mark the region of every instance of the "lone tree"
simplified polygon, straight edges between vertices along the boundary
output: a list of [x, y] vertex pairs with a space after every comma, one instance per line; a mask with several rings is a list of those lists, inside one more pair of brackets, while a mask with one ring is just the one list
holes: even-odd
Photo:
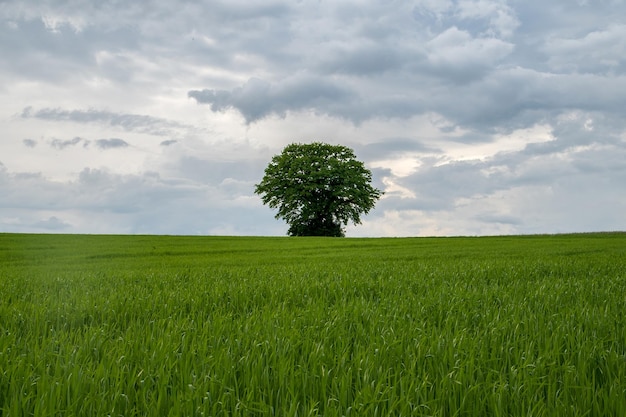
[[275, 218], [283, 218], [289, 225], [288, 236], [344, 236], [344, 227], [350, 220], [355, 224], [361, 224], [360, 215], [369, 212], [383, 193], [379, 190], [371, 186], [371, 172], [365, 168], [362, 162], [357, 161], [353, 151], [344, 146], [316, 142], [308, 144], [293, 143], [285, 147], [280, 155], [275, 155], [265, 170], [265, 174], [261, 182], [255, 186], [255, 193], [261, 195], [263, 203], [279, 210]]

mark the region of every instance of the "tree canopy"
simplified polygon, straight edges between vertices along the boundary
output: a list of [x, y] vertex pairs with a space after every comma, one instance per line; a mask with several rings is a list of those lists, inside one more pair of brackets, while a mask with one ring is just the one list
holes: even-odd
[[371, 172], [365, 168], [363, 163], [357, 160], [353, 150], [344, 146], [315, 142], [308, 144], [293, 143], [285, 147], [281, 154], [274, 156], [265, 170], [265, 174], [261, 182], [255, 186], [255, 193], [261, 195], [263, 203], [279, 210], [275, 217], [284, 219], [289, 225], [288, 236], [344, 236], [344, 225], [351, 221], [355, 224], [361, 224], [361, 215], [369, 212], [383, 193], [371, 185]]

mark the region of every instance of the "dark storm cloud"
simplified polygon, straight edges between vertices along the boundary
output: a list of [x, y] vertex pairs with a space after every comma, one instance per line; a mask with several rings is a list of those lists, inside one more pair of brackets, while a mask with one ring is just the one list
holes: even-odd
[[108, 139], [99, 139], [95, 141], [97, 147], [101, 149], [105, 149], [120, 148], [128, 147], [129, 145], [127, 142], [121, 139], [117, 138], [112, 138]]
[[23, 139], [22, 142], [26, 147], [32, 148], [36, 147], [37, 143], [38, 142], [32, 139]]
[[361, 45], [344, 44], [335, 46], [330, 46], [326, 56], [322, 56], [317, 66], [322, 73], [330, 74], [334, 74], [338, 73], [343, 74], [366, 76], [397, 70], [402, 66], [409, 64], [411, 56], [407, 56], [411, 51], [404, 51], [373, 42], [367, 42]]
[[161, 146], [165, 146], [165, 147], [173, 145], [179, 142], [176, 140], [165, 140], [160, 143]]
[[[82, 143], [84, 148], [87, 148], [92, 142], [79, 137], [72, 138], [74, 139], [66, 140], [54, 139], [50, 141], [50, 145], [54, 148], [58, 150], [63, 150], [69, 147], [72, 147]], [[93, 141], [97, 148], [105, 150], [107, 149], [128, 147], [130, 145], [125, 141], [118, 138], [111, 138], [107, 139], [100, 139]]]
[[[315, 48], [302, 47], [296, 52], [286, 44], [281, 47], [300, 58], [284, 56], [275, 66], [267, 63], [274, 73], [273, 81], [253, 80], [231, 89], [209, 88], [188, 92], [200, 103], [209, 104], [212, 111], [238, 110], [248, 123], [272, 115], [282, 115], [290, 111], [309, 110], [358, 122], [372, 118], [410, 117], [434, 110], [454, 123], [492, 132], [496, 129], [512, 129], [530, 126], [542, 120], [546, 112], [559, 112], [564, 109], [601, 110], [623, 108], [625, 79], [620, 76], [623, 66], [624, 25], [611, 25], [605, 29], [599, 29], [607, 12], [612, 14], [625, 7], [604, 2], [591, 8], [588, 4], [572, 5], [568, 2], [509, 4], [505, 2], [459, 2], [422, 2], [418, 5], [391, 10], [376, 3], [363, 3], [358, 13], [348, 7], [326, 5], [329, 15], [312, 14], [308, 23], [301, 13], [306, 6], [301, 5], [289, 11], [290, 20], [326, 27], [335, 37], [309, 34], [309, 42], [318, 42]], [[290, 72], [302, 73], [296, 62], [306, 63], [309, 81], [319, 84], [321, 93], [317, 96], [308, 88], [299, 89]], [[295, 23], [291, 28], [292, 44], [303, 46], [304, 35]], [[340, 94], [326, 94], [329, 81]], [[268, 49], [261, 45], [256, 54], [263, 56]], [[542, 15], [544, 8], [554, 18], [550, 21]], [[580, 16], [580, 25], [568, 16]]]
[[86, 144], [88, 143], [88, 142], [79, 137], [75, 137], [75, 138], [69, 140], [65, 140], [55, 139], [51, 140], [50, 145], [54, 148], [59, 149], [57, 150], [62, 150], [68, 147], [74, 146], [82, 142]]
[[331, 107], [336, 103], [344, 101], [352, 96], [351, 92], [336, 83], [321, 78], [305, 76], [296, 76], [277, 84], [273, 84], [257, 78], [250, 79], [246, 84], [230, 91], [222, 90], [195, 90], [189, 91], [188, 95], [199, 103], [204, 104], [210, 104], [213, 111], [222, 111], [232, 108], [237, 109], [244, 117], [248, 123], [252, 122], [272, 114], [284, 117], [287, 111], [294, 110], [322, 109], [327, 106]]
[[[118, 54], [120, 46], [139, 53], [157, 52], [179, 59], [241, 75], [247, 72], [266, 74], [246, 78], [250, 81], [238, 85], [215, 78], [215, 85], [189, 91], [188, 96], [218, 112], [236, 108], [248, 123], [270, 116], [305, 110], [340, 117], [356, 122], [379, 117], [408, 117], [434, 110], [458, 124], [488, 129], [500, 126], [530, 126], [542, 117], [541, 112], [571, 108], [614, 108], [623, 104], [623, 81], [625, 24], [606, 24], [606, 13], [618, 16], [624, 4], [605, 2], [594, 4], [557, 1], [545, 4], [532, 1], [514, 5], [501, 1], [459, 1], [385, 5], [381, 3], [337, 4], [290, 3], [278, 1], [256, 5], [245, 2], [212, 2], [210, 7], [189, 3], [120, 9], [110, 2], [98, 8], [85, 1], [82, 14], [68, 3], [49, 4], [42, 10], [57, 9], [68, 15], [66, 21], [47, 23], [26, 7], [8, 3], [7, 12], [14, 23], [5, 26], [6, 44], [14, 44], [13, 38], [36, 38], [21, 48], [27, 51], [40, 46], [76, 65], [89, 65], [91, 51], [103, 51], [116, 57], [114, 61], [129, 59]], [[78, 111], [66, 116], [77, 121], [96, 118], [124, 128], [166, 135], [172, 127], [165, 121], [149, 120], [149, 116], [113, 114], [96, 110]], [[61, 109], [41, 109], [38, 117], [64, 118]], [[111, 28], [105, 26], [108, 11], [117, 11]], [[182, 37], [179, 29], [182, 21], [188, 22]], [[157, 16], [162, 30], [153, 30]], [[124, 63], [115, 71], [123, 71], [130, 63]], [[110, 64], [100, 62], [101, 70]], [[77, 44], [75, 52], [67, 46]]]
[[84, 110], [67, 110], [59, 108], [45, 108], [36, 110], [31, 107], [27, 107], [22, 110], [21, 115], [22, 118], [31, 118], [54, 121], [68, 121], [78, 123], [94, 123], [118, 127], [126, 131], [145, 133], [157, 136], [166, 136], [174, 134], [180, 130], [196, 130], [191, 126], [173, 121], [146, 115], [116, 113], [108, 111], [92, 109]]

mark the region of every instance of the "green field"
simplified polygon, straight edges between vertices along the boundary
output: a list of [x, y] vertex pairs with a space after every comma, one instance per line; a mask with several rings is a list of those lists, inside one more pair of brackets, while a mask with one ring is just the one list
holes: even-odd
[[43, 235], [0, 234], [0, 416], [526, 416], [626, 416], [626, 233], [464, 238], [365, 239]]

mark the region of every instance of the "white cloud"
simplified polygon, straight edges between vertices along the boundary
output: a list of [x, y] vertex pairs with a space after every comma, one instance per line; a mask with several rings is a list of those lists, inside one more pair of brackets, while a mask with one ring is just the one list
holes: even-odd
[[347, 228], [350, 235], [498, 234], [624, 229], [626, 144], [624, 48], [626, 3], [607, 0], [593, 2], [476, 0], [422, 0], [410, 3], [363, 0], [350, 2], [274, 1], [255, 4], [244, 1], [120, 3], [115, 1], [57, 0], [7, 0], [0, 5], [1, 79], [0, 125], [4, 135], [0, 144], [0, 231], [61, 231], [65, 232], [283, 234], [287, 228], [252, 192], [268, 161], [288, 143], [318, 140], [349, 145], [374, 173], [374, 183], [388, 192], [360, 226]]
[[626, 24], [614, 24], [602, 30], [594, 30], [578, 38], [569, 38], [555, 37], [548, 39], [543, 49], [549, 57], [548, 62], [555, 71], [562, 72], [609, 73], [622, 74], [626, 73], [626, 59], [623, 53], [626, 48]]
[[490, 35], [509, 37], [516, 30], [520, 23], [515, 14], [513, 8], [508, 5], [506, 1], [500, 0], [459, 0], [457, 7], [456, 15], [462, 19], [485, 19], [488, 23], [488, 28], [485, 32]]
[[442, 74], [451, 73], [455, 79], [470, 80], [483, 77], [487, 71], [492, 70], [497, 63], [512, 52], [514, 45], [492, 37], [473, 38], [470, 33], [460, 30], [456, 27], [452, 27], [441, 33], [427, 43], [428, 52], [428, 59], [437, 73]]

